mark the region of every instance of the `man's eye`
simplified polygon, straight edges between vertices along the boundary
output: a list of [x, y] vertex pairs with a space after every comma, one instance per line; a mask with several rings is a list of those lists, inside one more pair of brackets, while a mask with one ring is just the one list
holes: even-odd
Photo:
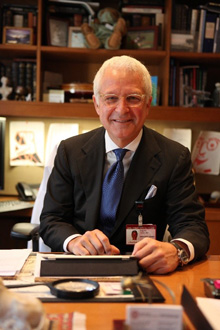
[[127, 102], [132, 103], [139, 103], [141, 101], [141, 97], [137, 95], [131, 95], [127, 96]]
[[115, 96], [107, 96], [105, 99], [106, 102], [111, 103], [116, 103], [118, 100], [119, 99]]

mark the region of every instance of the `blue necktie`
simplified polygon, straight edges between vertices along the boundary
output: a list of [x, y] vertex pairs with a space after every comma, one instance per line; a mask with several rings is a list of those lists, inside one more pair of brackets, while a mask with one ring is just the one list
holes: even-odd
[[115, 149], [114, 152], [116, 156], [117, 160], [108, 170], [104, 179], [102, 189], [102, 196], [100, 212], [100, 216], [99, 229], [103, 231], [108, 237], [111, 232], [115, 223], [116, 214], [122, 191], [124, 178], [124, 168], [122, 160], [128, 150], [126, 149]]

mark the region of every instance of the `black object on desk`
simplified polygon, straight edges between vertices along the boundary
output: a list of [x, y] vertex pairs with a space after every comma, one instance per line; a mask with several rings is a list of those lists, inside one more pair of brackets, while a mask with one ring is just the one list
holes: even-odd
[[41, 262], [40, 277], [48, 276], [52, 277], [55, 276], [84, 276], [88, 277], [95, 276], [95, 277], [100, 276], [106, 277], [115, 276], [130, 276], [137, 275], [140, 269], [138, 263], [137, 259], [129, 256], [101, 256], [72, 256], [72, 258], [64, 258], [60, 257], [42, 260]]
[[[107, 279], [111, 277], [127, 277], [137, 276], [141, 270], [137, 259], [131, 256], [124, 255], [118, 256], [72, 256], [62, 257], [61, 255], [53, 256], [47, 256], [41, 262], [40, 276], [45, 279], [45, 277], [82, 277], [86, 278], [97, 277], [106, 277]], [[141, 293], [139, 288], [135, 286], [132, 290], [133, 294], [133, 298], [126, 297], [126, 295], [122, 298], [114, 298], [112, 297], [108, 299], [104, 298], [96, 298], [100, 301], [112, 301], [123, 302], [127, 301], [140, 302], [148, 302], [149, 296], [149, 289], [141, 286]], [[151, 289], [151, 294], [150, 294], [152, 302], [164, 302], [165, 300], [163, 296], [146, 273], [144, 275]], [[92, 301], [97, 301], [94, 297]], [[145, 298], [143, 301], [143, 295]]]

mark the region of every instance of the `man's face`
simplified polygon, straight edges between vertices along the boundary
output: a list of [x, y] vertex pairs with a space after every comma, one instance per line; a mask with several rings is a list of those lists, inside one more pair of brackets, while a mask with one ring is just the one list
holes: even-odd
[[128, 73], [122, 70], [119, 71], [107, 69], [102, 79], [100, 94], [104, 95], [109, 94], [116, 94], [119, 98], [119, 102], [114, 107], [107, 105], [104, 101], [104, 97], [100, 96], [98, 104], [94, 96], [93, 97], [94, 104], [102, 124], [108, 132], [111, 138], [118, 146], [122, 148], [134, 140], [143, 126], [148, 114], [152, 97], [147, 103], [145, 96], [140, 105], [135, 107], [129, 106], [126, 102], [126, 96], [132, 94], [142, 95], [145, 94], [142, 79], [138, 73]]

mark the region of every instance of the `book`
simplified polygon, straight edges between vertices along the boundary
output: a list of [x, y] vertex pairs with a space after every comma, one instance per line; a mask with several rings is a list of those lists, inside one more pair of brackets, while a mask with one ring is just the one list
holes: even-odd
[[205, 25], [204, 37], [203, 44], [203, 52], [207, 52], [212, 53], [213, 51], [214, 40], [215, 32], [215, 28], [217, 16], [217, 13], [207, 12], [206, 16]]
[[213, 53], [219, 53], [220, 51], [220, 16], [218, 16], [216, 20], [215, 32], [213, 46]]
[[163, 11], [163, 7], [157, 6], [135, 6], [129, 5], [121, 8], [121, 12], [124, 13], [132, 13], [147, 14], [151, 14], [162, 13]]
[[163, 49], [164, 47], [164, 29], [165, 31], [164, 26], [164, 13], [156, 13], [155, 16], [155, 25], [158, 26], [158, 49]]
[[197, 23], [199, 15], [199, 10], [197, 9], [192, 9], [191, 16], [190, 32], [194, 37], [197, 29], [197, 27], [198, 23]]
[[205, 28], [206, 12], [206, 10], [205, 9], [201, 9], [200, 12], [199, 30], [198, 37], [198, 41], [197, 52], [202, 52], [203, 48], [203, 44]]
[[158, 85], [158, 76], [151, 76], [152, 86], [152, 100], [151, 105], [154, 106], [158, 105], [157, 97]]
[[181, 31], [185, 31], [183, 32], [189, 31], [190, 26], [191, 22], [191, 10], [188, 5], [184, 4], [176, 4], [173, 0], [173, 7], [172, 11], [173, 15], [172, 16], [172, 30]]

